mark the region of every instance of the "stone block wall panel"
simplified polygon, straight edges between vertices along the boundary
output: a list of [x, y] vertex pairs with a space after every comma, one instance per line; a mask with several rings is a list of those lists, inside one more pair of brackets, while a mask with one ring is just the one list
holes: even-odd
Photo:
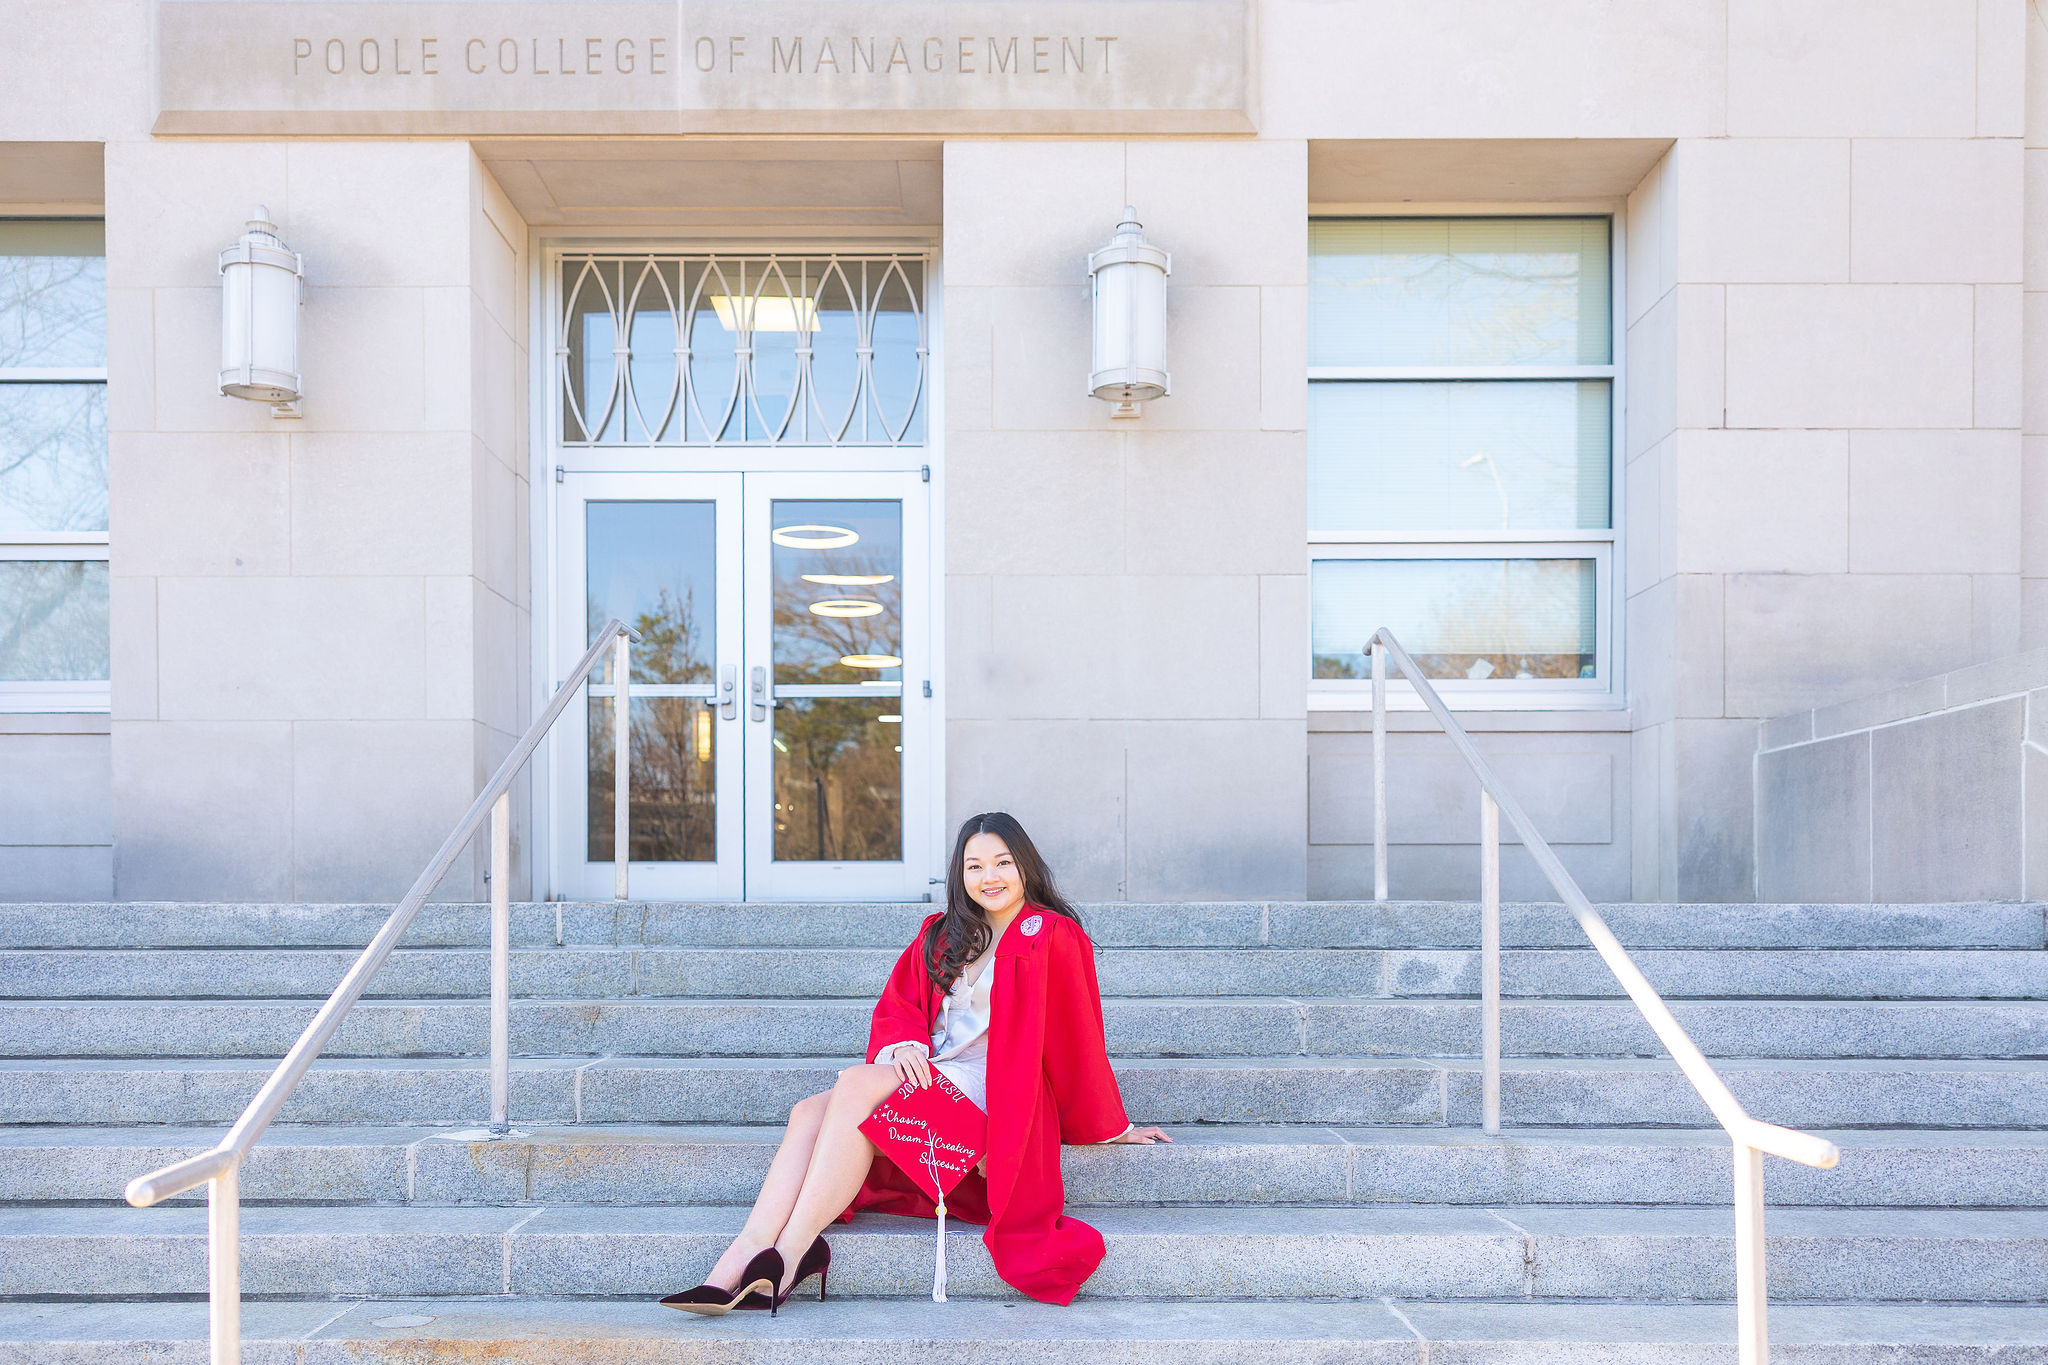
[[[1091, 896], [1172, 899], [1300, 895], [1306, 883], [1305, 488], [1303, 290], [1306, 278], [1306, 147], [1299, 142], [1073, 144], [1007, 141], [946, 144], [944, 226], [948, 336], [969, 329], [945, 372], [966, 389], [961, 411], [947, 393], [948, 821], [1006, 801], [1073, 883]], [[1126, 203], [1176, 261], [1169, 306], [1169, 357], [1175, 392], [1126, 422], [1085, 392], [1090, 320], [1084, 257], [1107, 239]], [[988, 337], [986, 387], [975, 364]]]
[[2035, 649], [1837, 704], [1775, 718], [1759, 728], [1754, 770], [1758, 839], [1757, 896], [1772, 901], [1936, 902], [1958, 897], [2007, 900], [2038, 894], [2048, 857], [2043, 736], [2048, 733], [2048, 649]]
[[[1574, 877], [1594, 899], [1623, 900], [1630, 895], [1632, 783], [1631, 735], [1618, 729], [1518, 729], [1515, 717], [1504, 715], [1479, 723], [1473, 739]], [[1398, 712], [1389, 717], [1388, 788], [1389, 890], [1396, 899], [1472, 899], [1478, 890], [1479, 794], [1469, 768], [1427, 716]], [[1370, 899], [1373, 892], [1372, 740], [1369, 714], [1312, 717], [1308, 751], [1309, 895], [1319, 898]], [[1556, 896], [1511, 829], [1503, 826], [1503, 895], [1549, 901]]]
[[1757, 824], [1757, 899], [1767, 902], [1863, 902], [1871, 897], [1870, 736], [1867, 731], [1760, 754], [1757, 760], [1758, 790], [1774, 793], [1768, 819], [1760, 812]]
[[[2019, 95], [2024, 107], [2021, 121], [2025, 243], [2022, 258], [2022, 288], [2016, 338], [2012, 320], [2001, 318], [2001, 340], [2017, 371], [2018, 421], [2022, 434], [2024, 501], [2022, 536], [2023, 565], [2019, 611], [2020, 647], [2030, 649], [2048, 644], [2048, 517], [2048, 466], [2041, 463], [2048, 454], [2048, 248], [2048, 88], [2048, 7], [2039, 0], [2027, 0], [2022, 21], [2024, 74]], [[1999, 94], [2008, 103], [2015, 92], [2001, 87]]]
[[0, 900], [97, 900], [110, 898], [112, 884], [111, 772], [107, 717], [94, 715], [0, 716], [0, 829]]
[[2022, 729], [2025, 700], [2014, 698], [1978, 705], [1870, 732], [1872, 898], [1881, 901], [1930, 901], [1959, 896], [1969, 899], [2016, 899], [2022, 892]]
[[[395, 899], [416, 874], [520, 728], [529, 688], [523, 224], [466, 145], [458, 142], [188, 142], [131, 140], [109, 146], [109, 274], [121, 300], [121, 344], [110, 348], [110, 390], [130, 395], [114, 408], [110, 445], [116, 595], [123, 604], [112, 737], [113, 887], [119, 898]], [[213, 394], [219, 311], [216, 254], [260, 201], [309, 264], [302, 322], [303, 416], [280, 422], [265, 407]], [[481, 895], [482, 848], [451, 870], [438, 895], [465, 899]]]

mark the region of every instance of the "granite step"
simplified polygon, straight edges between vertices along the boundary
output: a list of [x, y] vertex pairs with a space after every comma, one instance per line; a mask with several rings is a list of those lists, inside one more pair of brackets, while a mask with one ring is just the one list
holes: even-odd
[[[850, 1299], [834, 1296], [823, 1302], [792, 1303], [782, 1314], [740, 1313], [714, 1319], [687, 1319], [640, 1296], [633, 1299], [477, 1298], [251, 1301], [244, 1308], [244, 1350], [252, 1365], [465, 1365], [482, 1360], [591, 1365], [899, 1365], [910, 1359], [942, 1359], [952, 1365], [1433, 1365], [1693, 1365], [1733, 1358], [1734, 1307], [1708, 1303], [1581, 1304], [1540, 1301], [1207, 1302], [1084, 1298], [1065, 1308], [1010, 1297], [951, 1301]], [[2048, 1307], [2024, 1305], [1793, 1304], [1771, 1306], [1772, 1357], [1786, 1365], [2040, 1365], [2048, 1360]], [[0, 1365], [205, 1365], [204, 1302], [0, 1303]]]
[[[1085, 1289], [1090, 1299], [1326, 1298], [1724, 1300], [1733, 1296], [1732, 1216], [1729, 1207], [1380, 1206], [1337, 1208], [1071, 1208], [1103, 1233], [1109, 1254]], [[242, 1287], [248, 1296], [432, 1295], [657, 1296], [695, 1283], [745, 1220], [745, 1209], [690, 1207], [257, 1207], [242, 1212]], [[1773, 1209], [1768, 1226], [1770, 1289], [1776, 1301], [1921, 1301], [2032, 1303], [2048, 1300], [2048, 1222], [2039, 1211], [1828, 1209]], [[204, 1292], [205, 1209], [0, 1208], [0, 1298], [134, 1297]], [[849, 1298], [907, 1296], [930, 1289], [933, 1224], [868, 1214], [833, 1232], [832, 1291]], [[962, 1226], [948, 1240], [949, 1293], [964, 1299], [1012, 1295], [995, 1275], [976, 1229]]]
[[[1470, 1058], [1405, 1059], [1284, 1057], [1259, 1059], [1120, 1059], [1114, 1064], [1128, 1111], [1147, 1123], [1476, 1126], [1480, 1107], [1480, 1066]], [[1757, 1118], [1804, 1128], [2048, 1128], [2048, 1064], [1997, 1060], [1897, 1061], [1734, 1059], [1715, 1063], [1732, 1090]], [[847, 1059], [610, 1057], [515, 1060], [511, 1078], [510, 1111], [518, 1123], [782, 1123], [795, 1100], [828, 1088]], [[247, 1059], [0, 1060], [0, 1125], [226, 1124], [239, 1115], [275, 1061]], [[1649, 1059], [1513, 1059], [1503, 1069], [1503, 1113], [1510, 1126], [1711, 1128], [1711, 1115], [1672, 1062]], [[281, 1114], [283, 1121], [328, 1124], [475, 1123], [487, 1113], [487, 1070], [473, 1060], [327, 1058], [315, 1064]]]
[[[1511, 1129], [1494, 1138], [1473, 1129], [1390, 1129], [1179, 1125], [1172, 1145], [1062, 1149], [1066, 1194], [1076, 1204], [1711, 1204], [1729, 1197], [1728, 1142], [1718, 1131]], [[499, 1141], [477, 1128], [272, 1126], [242, 1169], [242, 1197], [246, 1203], [748, 1205], [757, 1193], [782, 1132], [770, 1125], [593, 1125], [524, 1128]], [[1765, 1163], [1771, 1206], [2048, 1207], [2048, 1131], [1937, 1132], [1840, 1130], [1843, 1162], [1830, 1172], [1779, 1161]], [[120, 1201], [126, 1180], [210, 1148], [222, 1135], [213, 1128], [0, 1128], [0, 1203]]]
[[[1632, 956], [1665, 998], [2048, 999], [2048, 951], [2008, 949], [1643, 949]], [[518, 949], [512, 957], [511, 985], [517, 997], [873, 999], [898, 954], [884, 948], [571, 947]], [[1480, 987], [1479, 954], [1471, 949], [1246, 948], [1108, 948], [1097, 955], [1098, 978], [1107, 997], [1287, 996], [1322, 995], [1413, 997], [1476, 995]], [[355, 949], [231, 948], [0, 950], [0, 999], [325, 998], [355, 959]], [[479, 998], [489, 992], [489, 954], [481, 948], [399, 949], [370, 983], [369, 998]], [[1592, 949], [1510, 949], [1502, 954], [1502, 991], [1509, 997], [1618, 998], [1624, 993]]]
[[[1397, 1000], [1331, 996], [1113, 999], [1104, 1001], [1106, 1037], [1111, 1057], [1477, 1056], [1480, 1046], [1477, 1000]], [[1873, 1002], [1867, 1001], [1673, 1001], [1672, 1013], [1709, 1056], [2027, 1058], [2048, 1056], [2048, 1002], [1976, 1001]], [[634, 998], [514, 1001], [510, 1028], [514, 1049], [533, 1056], [841, 1056], [866, 1040], [872, 1008], [870, 1002]], [[19, 1058], [104, 1057], [277, 1057], [287, 1050], [316, 1012], [315, 1001], [174, 1001], [0, 1002], [0, 1056]], [[327, 1057], [480, 1057], [488, 1054], [488, 1004], [467, 999], [359, 1002], [324, 1051]], [[1631, 1001], [1515, 1000], [1502, 1005], [1502, 1051], [1509, 1056], [1657, 1056], [1664, 1050]]]
[[[2048, 948], [2048, 905], [2041, 902], [1962, 902], [1949, 904], [1615, 904], [1599, 908], [1619, 938], [1631, 948]], [[1478, 944], [1478, 907], [1472, 902], [1314, 902], [1083, 903], [1078, 912], [1099, 946], [1472, 948]], [[902, 948], [932, 906], [924, 904], [781, 904], [635, 902], [522, 903], [513, 907], [514, 942], [521, 946], [777, 946]], [[119, 903], [0, 903], [0, 947], [362, 947], [391, 912], [388, 904]], [[1503, 944], [1510, 947], [1583, 947], [1584, 936], [1562, 905], [1533, 902], [1503, 906]], [[441, 903], [424, 907], [405, 940], [409, 946], [483, 946], [488, 944], [488, 908], [477, 904]]]

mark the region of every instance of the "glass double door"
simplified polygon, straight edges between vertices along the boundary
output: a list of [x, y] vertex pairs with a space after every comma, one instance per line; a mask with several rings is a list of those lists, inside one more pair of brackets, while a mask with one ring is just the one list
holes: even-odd
[[[606, 619], [616, 616], [641, 632], [632, 650], [629, 775], [631, 890], [635, 899], [919, 899], [926, 891], [930, 749], [926, 486], [915, 473], [568, 473], [561, 481], [556, 670], [575, 664]], [[609, 656], [586, 679], [586, 699], [557, 726], [553, 819], [557, 891], [573, 899], [612, 895], [615, 681]]]

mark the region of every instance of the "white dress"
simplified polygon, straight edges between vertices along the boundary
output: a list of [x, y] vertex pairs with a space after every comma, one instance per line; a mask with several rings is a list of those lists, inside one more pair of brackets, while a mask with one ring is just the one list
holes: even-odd
[[986, 1111], [986, 1077], [989, 1024], [992, 1018], [991, 1000], [995, 974], [993, 961], [987, 963], [972, 985], [962, 975], [945, 997], [929, 1050], [932, 1065], [979, 1107]]

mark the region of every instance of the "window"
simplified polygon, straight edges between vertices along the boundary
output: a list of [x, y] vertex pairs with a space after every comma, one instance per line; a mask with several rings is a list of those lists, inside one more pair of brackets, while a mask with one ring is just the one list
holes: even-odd
[[101, 223], [63, 220], [0, 220], [0, 711], [91, 711], [109, 708], [105, 238]]
[[563, 256], [559, 278], [561, 346], [558, 393], [564, 446], [776, 444], [846, 446], [920, 445], [923, 437], [927, 359], [924, 258], [916, 255], [754, 256], [574, 253]]
[[1613, 458], [1616, 380], [1610, 219], [1606, 217], [1321, 218], [1310, 222], [1308, 465], [1312, 705], [1336, 709], [1361, 704], [1371, 667], [1361, 648], [1376, 627], [1388, 626], [1440, 689], [1469, 705], [1538, 706], [1600, 703], [1612, 700]]

